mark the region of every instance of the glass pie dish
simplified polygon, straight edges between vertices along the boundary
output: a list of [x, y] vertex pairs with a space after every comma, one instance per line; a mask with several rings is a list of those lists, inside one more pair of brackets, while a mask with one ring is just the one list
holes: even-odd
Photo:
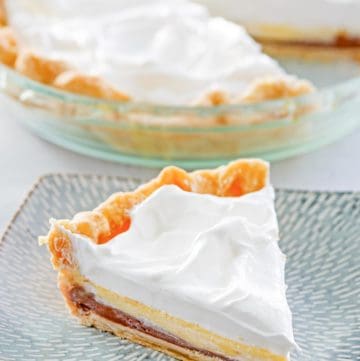
[[80, 153], [100, 158], [145, 166], [162, 166], [172, 163], [188, 168], [214, 166], [239, 157], [259, 157], [269, 160], [277, 160], [309, 151], [331, 142], [350, 132], [360, 124], [360, 70], [356, 64], [344, 62], [340, 63], [320, 63], [293, 61], [288, 61], [282, 64], [293, 73], [312, 80], [320, 88], [317, 92], [302, 96], [253, 104], [206, 106], [177, 106], [157, 105], [132, 102], [113, 102], [67, 93], [31, 80], [0, 64], [0, 87], [3, 94], [1, 101], [13, 118], [20, 120], [36, 133], [47, 140], [56, 144]]

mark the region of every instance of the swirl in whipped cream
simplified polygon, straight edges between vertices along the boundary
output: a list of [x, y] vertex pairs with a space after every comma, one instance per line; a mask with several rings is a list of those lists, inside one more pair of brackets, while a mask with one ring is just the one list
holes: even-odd
[[201, 98], [204, 94], [213, 90], [223, 90], [236, 100], [254, 80], [268, 76], [280, 76], [285, 74], [274, 60], [262, 53], [259, 45], [250, 38], [242, 27], [221, 18], [210, 17], [205, 7], [186, 0], [126, 1], [110, 0], [74, 1], [52, 0], [8, 0], [6, 4], [10, 24], [23, 44], [42, 56], [63, 60], [81, 71], [101, 76], [138, 101], [169, 104], [189, 104]]
[[81, 273], [94, 283], [191, 322], [196, 323], [211, 331], [237, 341], [243, 340], [249, 344], [267, 348], [278, 354], [287, 355], [294, 344], [291, 315], [286, 299], [284, 277], [285, 258], [278, 246], [278, 226], [273, 202], [274, 196], [273, 189], [268, 186], [259, 191], [239, 197], [220, 197], [186, 192], [175, 186], [163, 186], [131, 211], [131, 226], [128, 231], [117, 236], [104, 245], [96, 245], [84, 236], [73, 234], [64, 229], [71, 239]]

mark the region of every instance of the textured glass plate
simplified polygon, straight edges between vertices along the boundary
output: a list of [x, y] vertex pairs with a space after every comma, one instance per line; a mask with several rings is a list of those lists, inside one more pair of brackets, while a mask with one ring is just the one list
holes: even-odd
[[[51, 175], [43, 178], [37, 183], [8, 228], [0, 245], [0, 360], [102, 360], [170, 360], [166, 356], [91, 328], [82, 327], [68, 313], [56, 285], [56, 275], [51, 266], [46, 248], [37, 246], [37, 236], [47, 233], [49, 217], [63, 218], [70, 217], [76, 212], [94, 207], [115, 191], [132, 189], [138, 184], [137, 180], [111, 177], [91, 176]], [[323, 361], [360, 360], [360, 193], [341, 193], [290, 191], [278, 190], [276, 203], [281, 233], [280, 246], [288, 257], [286, 275], [288, 286], [288, 298], [294, 317], [295, 338], [302, 350], [293, 355], [292, 361]]]

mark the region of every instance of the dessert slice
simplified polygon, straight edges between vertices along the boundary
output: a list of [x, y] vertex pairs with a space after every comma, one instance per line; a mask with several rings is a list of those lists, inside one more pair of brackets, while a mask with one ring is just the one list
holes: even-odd
[[285, 296], [284, 269], [285, 258], [278, 246], [278, 229], [274, 205], [274, 192], [268, 181], [268, 164], [259, 160], [240, 160], [214, 170], [202, 170], [189, 173], [175, 167], [165, 168], [158, 177], [129, 193], [117, 193], [91, 212], [78, 213], [72, 220], [53, 220], [49, 234], [40, 240], [48, 244], [53, 265], [58, 272], [59, 287], [70, 310], [82, 323], [161, 351], [183, 360], [278, 360], [287, 360], [294, 344], [291, 315]]

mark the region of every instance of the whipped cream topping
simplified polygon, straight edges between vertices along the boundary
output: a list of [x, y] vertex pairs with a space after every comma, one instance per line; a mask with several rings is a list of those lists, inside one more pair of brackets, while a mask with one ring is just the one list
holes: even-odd
[[117, 236], [104, 245], [97, 245], [84, 236], [60, 229], [68, 234], [72, 242], [80, 272], [96, 284], [188, 321], [199, 324], [209, 330], [234, 340], [269, 349], [278, 354], [287, 355], [294, 345], [291, 314], [286, 299], [286, 286], [284, 282], [285, 257], [278, 247], [278, 228], [274, 205], [274, 192], [270, 185], [259, 191], [239, 197], [220, 197], [186, 192], [173, 185], [161, 187], [131, 211], [131, 226], [128, 231]]
[[211, 17], [205, 7], [186, 0], [125, 1], [111, 0], [74, 1], [64, 0], [7, 0], [6, 5], [10, 24], [23, 44], [38, 54], [50, 58], [63, 60], [83, 72], [103, 77], [122, 91], [139, 101], [169, 104], [187, 104], [195, 102], [205, 94], [213, 90], [222, 90], [237, 99], [254, 80], [269, 76], [283, 76], [284, 72], [274, 60], [261, 52], [260, 46], [249, 37], [244, 28], [219, 17]]
[[347, 36], [360, 37], [360, 24], [359, 20], [360, 8], [360, 0], [354, 0], [271, 0], [271, 6], [267, 0], [253, 0], [249, 1], [233, 0], [196, 0], [196, 2], [207, 6], [212, 14], [218, 16], [222, 16], [230, 20], [241, 23], [254, 35], [260, 36], [266, 38], [291, 39], [315, 41], [331, 41], [340, 32], [346, 32]]

